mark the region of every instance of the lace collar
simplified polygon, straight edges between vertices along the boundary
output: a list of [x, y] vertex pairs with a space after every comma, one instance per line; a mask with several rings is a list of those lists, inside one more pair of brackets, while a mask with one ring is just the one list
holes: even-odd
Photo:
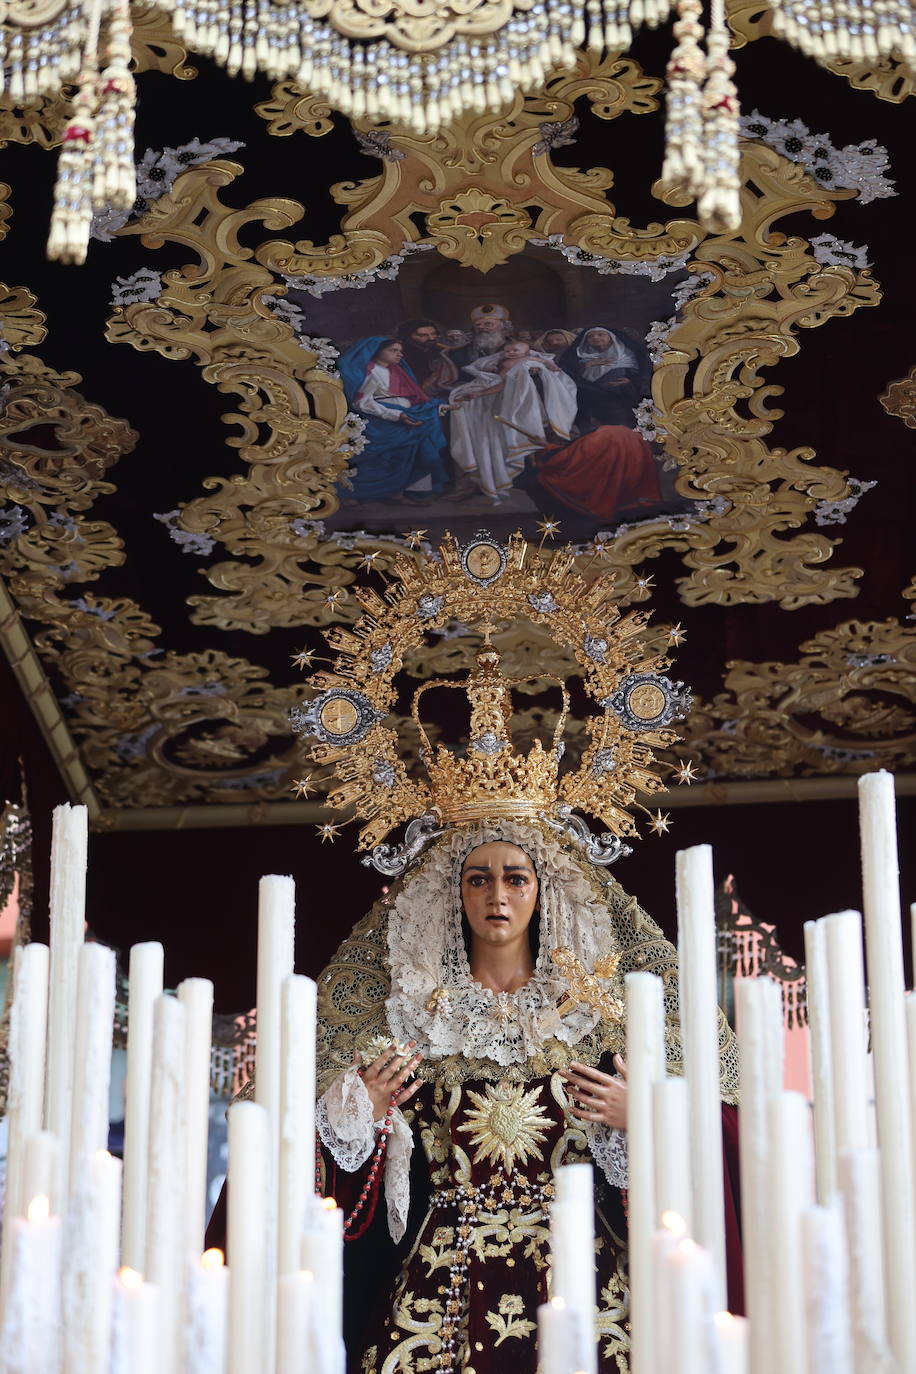
[[[457, 1054], [507, 1065], [521, 1063], [540, 1052], [550, 1037], [574, 1045], [597, 1026], [600, 1014], [588, 1006], [577, 1006], [561, 1018], [555, 1008], [566, 992], [565, 980], [554, 964], [550, 951], [563, 945], [588, 967], [615, 949], [607, 911], [575, 861], [550, 834], [531, 824], [484, 824], [450, 833], [431, 851], [392, 903], [387, 927], [392, 991], [385, 1004], [390, 1031], [397, 1040], [415, 1039], [423, 1056], [434, 1059]], [[539, 878], [540, 933], [538, 958], [532, 978], [515, 993], [496, 992], [484, 987], [472, 977], [461, 928], [460, 879], [465, 857], [474, 847], [498, 839], [518, 845], [531, 857]]]

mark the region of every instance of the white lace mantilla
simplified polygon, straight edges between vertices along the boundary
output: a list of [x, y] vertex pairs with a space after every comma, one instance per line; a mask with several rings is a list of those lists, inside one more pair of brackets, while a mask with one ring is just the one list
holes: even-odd
[[596, 1164], [601, 1168], [609, 1184], [620, 1189], [629, 1189], [628, 1170], [628, 1146], [626, 1133], [601, 1123], [585, 1123], [585, 1129], [590, 1151]]
[[[525, 1062], [552, 1037], [572, 1046], [595, 1028], [600, 1013], [582, 1004], [560, 1018], [555, 1006], [567, 990], [565, 980], [552, 961], [552, 949], [566, 947], [590, 970], [599, 957], [615, 952], [605, 908], [576, 864], [536, 827], [501, 822], [455, 833], [420, 869], [394, 900], [387, 927], [392, 991], [386, 1003], [388, 1024], [395, 1040], [414, 1039], [424, 1057], [434, 1059], [450, 1055], [489, 1059], [503, 1066]], [[540, 945], [534, 974], [525, 986], [513, 993], [497, 993], [473, 980], [462, 932], [460, 886], [463, 863], [471, 849], [497, 839], [516, 844], [531, 857], [539, 877]]]

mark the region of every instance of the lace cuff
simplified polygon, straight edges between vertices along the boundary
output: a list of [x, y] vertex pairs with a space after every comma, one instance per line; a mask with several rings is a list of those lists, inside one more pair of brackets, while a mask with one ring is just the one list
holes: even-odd
[[358, 1067], [354, 1065], [336, 1078], [318, 1101], [316, 1109], [316, 1126], [321, 1139], [340, 1168], [349, 1173], [355, 1173], [369, 1157], [374, 1149], [376, 1141], [373, 1118], [374, 1114], [370, 1096], [358, 1072]]
[[392, 1129], [388, 1139], [384, 1176], [384, 1182], [389, 1230], [392, 1240], [396, 1243], [400, 1241], [406, 1229], [410, 1200], [410, 1163], [413, 1147], [413, 1133], [400, 1111], [396, 1108], [392, 1115]]
[[602, 1123], [588, 1123], [586, 1129], [590, 1150], [595, 1161], [601, 1168], [607, 1180], [611, 1185], [621, 1189], [628, 1189], [628, 1149], [626, 1132], [612, 1128]]

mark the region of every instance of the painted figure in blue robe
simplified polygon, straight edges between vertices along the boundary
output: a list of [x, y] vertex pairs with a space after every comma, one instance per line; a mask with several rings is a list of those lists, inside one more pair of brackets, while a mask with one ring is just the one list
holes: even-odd
[[350, 499], [360, 502], [421, 501], [441, 492], [449, 480], [442, 456], [446, 444], [438, 404], [430, 400], [403, 359], [403, 347], [400, 340], [373, 335], [358, 342], [341, 355], [338, 364], [349, 406], [366, 420], [366, 446], [355, 460]]

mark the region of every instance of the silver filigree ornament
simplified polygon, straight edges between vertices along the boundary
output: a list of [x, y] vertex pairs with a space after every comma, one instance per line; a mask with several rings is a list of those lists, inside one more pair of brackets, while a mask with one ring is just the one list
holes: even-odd
[[417, 617], [423, 620], [435, 618], [440, 614], [444, 605], [444, 598], [440, 596], [434, 596], [430, 594], [423, 594], [418, 598], [416, 612]]
[[486, 530], [478, 530], [468, 542], [459, 546], [459, 552], [462, 568], [469, 579], [481, 587], [489, 587], [502, 576], [508, 561], [507, 548]]
[[690, 710], [692, 699], [690, 689], [682, 682], [669, 680], [657, 672], [630, 673], [613, 693], [598, 702], [604, 709], [614, 711], [625, 727], [635, 732], [655, 730], [665, 727], [675, 720], [683, 719]]
[[374, 762], [371, 777], [374, 782], [388, 789], [394, 788], [396, 780], [396, 772], [393, 764], [381, 758], [376, 758]]
[[393, 651], [390, 643], [387, 643], [371, 651], [369, 658], [370, 666], [372, 671], [377, 674], [383, 672], [391, 663], [393, 656]]
[[351, 745], [363, 740], [374, 725], [385, 719], [385, 713], [378, 710], [364, 694], [354, 689], [334, 687], [319, 694], [305, 707], [293, 707], [289, 718], [295, 731], [336, 747]]
[[616, 767], [616, 755], [613, 748], [603, 748], [597, 752], [591, 766], [592, 775], [597, 778], [614, 771]]
[[586, 636], [584, 643], [584, 649], [587, 656], [597, 663], [603, 663], [608, 648], [608, 644], [607, 640], [601, 637], [591, 636]]
[[632, 853], [632, 847], [608, 831], [596, 836], [592, 833], [584, 819], [574, 813], [572, 807], [566, 804], [557, 805], [555, 815], [551, 816], [544, 812], [539, 813], [539, 818], [549, 827], [566, 835], [582, 846], [588, 859], [597, 866], [605, 867]]
[[361, 861], [364, 866], [375, 868], [386, 877], [399, 877], [432, 841], [446, 832], [435, 813], [428, 813], [410, 822], [406, 827], [404, 842], [398, 845], [380, 844], [374, 847], [370, 854], [363, 856]]
[[528, 600], [535, 610], [542, 614], [553, 614], [559, 609], [559, 605], [553, 596], [549, 591], [545, 590], [530, 594], [529, 593]]
[[494, 732], [488, 731], [476, 740], [470, 741], [469, 747], [479, 753], [489, 756], [502, 752], [509, 747], [508, 742], [498, 738]]

